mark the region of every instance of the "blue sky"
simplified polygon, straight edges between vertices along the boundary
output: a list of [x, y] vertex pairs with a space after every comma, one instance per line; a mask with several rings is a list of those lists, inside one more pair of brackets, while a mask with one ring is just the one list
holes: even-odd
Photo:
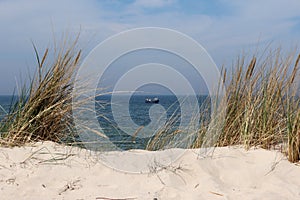
[[270, 42], [276, 47], [281, 46], [287, 50], [300, 43], [300, 0], [253, 0], [249, 1], [243, 0], [63, 0], [42, 1], [38, 0], [0, 0], [0, 94], [10, 94], [17, 85], [22, 83], [28, 73], [32, 73], [36, 65], [31, 40], [35, 43], [39, 50], [43, 51], [47, 46], [53, 46], [53, 38], [59, 41], [63, 33], [68, 32], [69, 35], [75, 35], [81, 29], [81, 37], [80, 44], [87, 53], [100, 42], [112, 35], [128, 29], [149, 26], [156, 26], [174, 29], [189, 35], [205, 47], [218, 66], [225, 64], [229, 66], [241, 52], [252, 52], [256, 47], [263, 48]]

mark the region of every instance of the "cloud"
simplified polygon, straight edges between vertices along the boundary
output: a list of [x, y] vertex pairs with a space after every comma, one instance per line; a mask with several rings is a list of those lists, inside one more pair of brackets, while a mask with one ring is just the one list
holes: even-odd
[[253, 0], [251, 2], [232, 0], [234, 1], [228, 0], [221, 0], [225, 3], [229, 4], [233, 7], [235, 7], [236, 11], [237, 14], [244, 18], [259, 19], [279, 19], [288, 18], [296, 16], [299, 16], [299, 11], [300, 1], [296, 0], [288, 0], [284, 1], [280, 0], [266, 0], [262, 1], [258, 0]]
[[[2, 73], [0, 73], [0, 93], [11, 93], [15, 86], [15, 79], [20, 80], [20, 74], [22, 74], [24, 80], [26, 76], [34, 70], [36, 65], [32, 47], [31, 40], [35, 43], [40, 51], [43, 51], [48, 45], [53, 47], [52, 43], [54, 39], [52, 35], [56, 35], [56, 39], [59, 41], [63, 33], [69, 31], [71, 38], [74, 33], [78, 33], [81, 25], [83, 27], [81, 28], [90, 27], [94, 30], [100, 30], [101, 24], [105, 24], [100, 21], [99, 25], [96, 19], [101, 17], [93, 4], [89, 4], [84, 1], [78, 1], [74, 7], [74, 2], [69, 0], [63, 1], [54, 0], [52, 1], [26, 0], [17, 0], [11, 1], [5, 0], [0, 2], [0, 26], [2, 27], [0, 33], [0, 69]], [[106, 26], [105, 30], [109, 30], [109, 26]]]
[[[202, 44], [220, 65], [224, 62], [231, 62], [241, 50], [257, 45], [258, 41], [262, 43], [273, 41], [290, 44], [299, 42], [300, 25], [299, 0], [266, 0], [262, 1], [258, 0], [247, 1], [233, 0], [216, 0], [218, 3], [209, 3], [205, 0], [194, 1], [162, 0], [142, 0], [128, 1], [92, 0], [88, 1], [82, 0], [66, 0], [62, 1], [58, 0], [47, 1], [33, 0], [1, 0], [0, 5], [0, 24], [1, 28], [0, 37], [0, 69], [11, 75], [0, 74], [0, 85], [7, 85], [6, 81], [10, 80], [10, 84], [14, 84], [14, 76], [19, 76], [20, 71], [25, 72], [23, 65], [30, 66], [35, 64], [34, 56], [30, 42], [31, 38], [41, 50], [52, 44], [54, 34], [59, 39], [66, 30], [71, 36], [77, 34], [81, 27], [81, 40], [84, 47], [87, 52], [97, 44], [113, 34], [132, 28], [150, 26], [166, 27], [180, 31], [192, 37]], [[0, 93], [4, 90], [0, 87]]]
[[151, 8], [160, 8], [171, 5], [177, 2], [174, 0], [150, 0], [152, 1], [146, 0], [137, 0], [131, 5], [134, 7]]

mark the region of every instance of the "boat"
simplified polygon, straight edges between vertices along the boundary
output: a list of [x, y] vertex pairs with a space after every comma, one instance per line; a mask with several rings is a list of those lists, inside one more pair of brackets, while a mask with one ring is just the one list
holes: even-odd
[[145, 103], [159, 103], [159, 99], [157, 97], [152, 99], [151, 98], [147, 98], [145, 99]]

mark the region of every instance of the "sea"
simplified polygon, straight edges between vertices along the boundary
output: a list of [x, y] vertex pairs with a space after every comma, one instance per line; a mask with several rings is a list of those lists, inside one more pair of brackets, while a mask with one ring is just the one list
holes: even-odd
[[[95, 98], [95, 109], [99, 125], [102, 131], [114, 145], [124, 150], [133, 149], [144, 149], [148, 142], [154, 135], [158, 128], [164, 126], [167, 122], [172, 124], [172, 129], [175, 130], [180, 126], [180, 119], [184, 118], [185, 119], [191, 117], [191, 116], [182, 116], [183, 114], [180, 106], [182, 106], [180, 99], [184, 98], [189, 100], [189, 96], [161, 95], [133, 95], [129, 97], [125, 95], [121, 95], [112, 97], [112, 95], [100, 95]], [[9, 111], [9, 109], [13, 101], [17, 98], [13, 96], [0, 96], [0, 120], [2, 120]], [[207, 98], [207, 95], [199, 95], [196, 97], [199, 108]], [[148, 98], [152, 99], [155, 98], [159, 98], [159, 103], [146, 103], [144, 100]], [[195, 109], [191, 106], [189, 111], [185, 111], [188, 115], [192, 115]]]
[[9, 111], [10, 107], [15, 100], [16, 98], [16, 96], [6, 95], [0, 95], [0, 120], [2, 120]]

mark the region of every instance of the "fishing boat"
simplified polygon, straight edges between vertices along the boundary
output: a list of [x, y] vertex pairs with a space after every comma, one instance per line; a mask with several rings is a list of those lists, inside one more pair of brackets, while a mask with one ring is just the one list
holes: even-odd
[[157, 97], [152, 99], [151, 98], [147, 98], [145, 99], [145, 103], [159, 103], [159, 99]]

